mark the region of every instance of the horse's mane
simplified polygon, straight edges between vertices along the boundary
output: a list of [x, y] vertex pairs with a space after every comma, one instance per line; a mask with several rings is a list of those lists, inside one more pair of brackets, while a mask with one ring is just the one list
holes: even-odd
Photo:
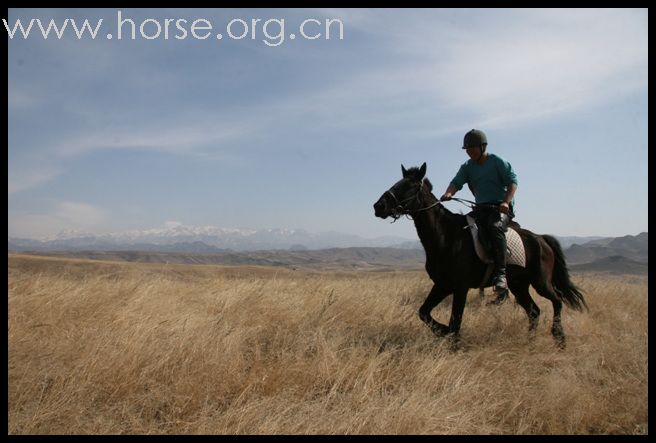
[[[441, 206], [441, 211], [449, 217], [453, 222], [458, 223], [458, 225], [462, 225], [466, 223], [465, 219], [464, 214], [455, 213], [450, 211], [449, 209], [442, 205]], [[431, 194], [433, 190], [433, 186], [428, 178], [424, 178], [423, 183], [424, 181], [424, 190]], [[417, 169], [416, 167], [411, 169]]]
[[424, 181], [425, 186], [429, 192], [432, 192], [433, 188], [433, 186], [431, 182], [430, 182], [428, 178], [425, 178]]
[[[442, 205], [441, 209], [451, 220], [459, 225], [462, 225], [466, 223], [465, 218], [463, 214], [454, 213]], [[417, 180], [421, 180], [422, 176], [419, 167], [410, 167], [406, 172], [406, 177], [411, 177]], [[424, 186], [424, 190], [432, 194], [433, 189], [433, 185], [427, 177], [424, 177], [423, 180]]]

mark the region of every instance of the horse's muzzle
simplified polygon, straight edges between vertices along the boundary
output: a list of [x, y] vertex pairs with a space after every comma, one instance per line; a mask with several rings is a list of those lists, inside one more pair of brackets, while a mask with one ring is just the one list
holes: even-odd
[[379, 217], [384, 219], [388, 217], [389, 213], [387, 209], [387, 205], [385, 200], [383, 196], [374, 204], [375, 216]]

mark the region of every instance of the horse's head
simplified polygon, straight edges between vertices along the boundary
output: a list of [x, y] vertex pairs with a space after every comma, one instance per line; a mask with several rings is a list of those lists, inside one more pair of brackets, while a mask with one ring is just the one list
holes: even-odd
[[425, 180], [430, 191], [432, 187], [428, 181], [424, 179], [426, 172], [426, 163], [424, 162], [420, 168], [414, 167], [406, 170], [402, 164], [402, 172], [403, 178], [394, 184], [389, 190], [385, 191], [374, 205], [375, 215], [384, 219], [390, 216], [397, 218], [404, 214], [408, 214], [420, 208], [422, 203], [421, 190]]

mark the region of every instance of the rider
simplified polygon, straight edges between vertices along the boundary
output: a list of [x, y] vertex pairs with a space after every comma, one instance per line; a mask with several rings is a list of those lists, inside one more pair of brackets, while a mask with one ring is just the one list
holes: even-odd
[[[439, 200], [443, 201], [448, 200], [467, 183], [474, 196], [477, 205], [471, 215], [475, 218], [484, 235], [489, 239], [494, 263], [493, 285], [497, 296], [496, 303], [503, 301], [507, 295], [508, 289], [506, 279], [506, 241], [505, 234], [509, 222], [514, 216], [514, 202], [513, 197], [517, 188], [517, 178], [509, 162], [497, 155], [486, 152], [487, 138], [482, 130], [473, 129], [465, 134], [463, 147], [466, 151], [470, 159], [462, 165], [445, 192]], [[486, 206], [477, 206], [482, 204]]]

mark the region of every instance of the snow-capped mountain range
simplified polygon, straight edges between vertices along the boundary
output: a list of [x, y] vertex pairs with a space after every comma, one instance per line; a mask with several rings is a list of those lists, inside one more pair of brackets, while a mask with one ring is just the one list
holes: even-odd
[[64, 230], [52, 238], [38, 239], [8, 238], [8, 249], [16, 251], [95, 250], [103, 251], [134, 250], [173, 252], [219, 252], [228, 250], [239, 251], [282, 249], [318, 249], [348, 247], [402, 247], [409, 248], [420, 247], [419, 242], [399, 237], [381, 237], [369, 239], [354, 235], [335, 232], [312, 233], [301, 229], [264, 229], [260, 230], [223, 228], [212, 226], [190, 226], [177, 223], [167, 223], [164, 227], [158, 228], [101, 234], [71, 230]]

